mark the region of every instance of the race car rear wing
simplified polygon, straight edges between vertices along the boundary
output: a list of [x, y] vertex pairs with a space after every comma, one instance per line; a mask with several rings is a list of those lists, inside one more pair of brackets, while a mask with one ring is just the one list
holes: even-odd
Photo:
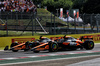
[[84, 40], [89, 39], [93, 40], [93, 36], [89, 35], [87, 36], [80, 36], [79, 40]]

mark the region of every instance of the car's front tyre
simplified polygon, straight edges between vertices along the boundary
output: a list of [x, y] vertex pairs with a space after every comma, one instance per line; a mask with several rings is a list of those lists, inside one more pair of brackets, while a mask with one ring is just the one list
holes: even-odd
[[55, 42], [49, 42], [49, 52], [54, 52], [58, 50], [58, 44]]

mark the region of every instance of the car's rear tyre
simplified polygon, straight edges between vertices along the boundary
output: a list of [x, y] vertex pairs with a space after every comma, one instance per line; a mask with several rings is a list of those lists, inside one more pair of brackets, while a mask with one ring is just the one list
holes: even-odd
[[[13, 47], [19, 44], [17, 43], [12, 43], [10, 47], [12, 48]], [[18, 50], [16, 50], [12, 49], [13, 52], [18, 52]]]
[[49, 52], [56, 52], [58, 49], [58, 44], [55, 42], [49, 42]]
[[84, 48], [87, 50], [92, 50], [94, 47], [94, 42], [92, 41], [85, 41], [84, 44]]

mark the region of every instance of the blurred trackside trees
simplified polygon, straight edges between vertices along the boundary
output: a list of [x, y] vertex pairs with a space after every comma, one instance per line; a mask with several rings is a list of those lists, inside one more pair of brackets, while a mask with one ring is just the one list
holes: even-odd
[[70, 9], [72, 7], [73, 3], [71, 0], [43, 0], [41, 6], [42, 4], [42, 8], [43, 6], [47, 6], [49, 11], [52, 12], [56, 12], [56, 9], [60, 8], [64, 8], [64, 10], [65, 12], [67, 8], [67, 10]]
[[79, 9], [80, 11], [80, 13], [85, 13], [83, 12], [84, 6], [84, 4], [89, 0], [73, 0], [73, 4], [72, 9]]
[[81, 14], [85, 13], [90, 14], [94, 14], [92, 13], [96, 14], [100, 13], [100, 0], [73, 0], [73, 4], [72, 9], [79, 9]]
[[83, 13], [84, 12], [85, 13], [89, 13], [89, 14], [93, 13], [96, 14], [100, 13], [100, 0], [87, 0], [87, 1], [84, 5]]
[[[79, 7], [81, 9], [82, 8], [82, 4], [84, 0], [33, 0], [34, 3], [37, 4], [38, 3], [38, 4], [41, 3], [41, 5], [42, 7], [47, 6], [48, 7], [48, 9], [50, 12], [56, 12], [56, 9], [58, 9], [58, 8], [63, 8], [65, 13], [66, 12], [66, 10], [71, 9], [71, 8], [77, 8], [78, 9], [77, 7]], [[79, 6], [78, 6], [79, 5]], [[81, 6], [80, 5], [81, 5]], [[75, 6], [75, 7], [74, 7]]]
[[49, 11], [52, 12], [56, 12], [56, 9], [60, 8], [64, 8], [64, 12], [66, 12], [66, 10], [71, 9], [79, 9], [80, 13], [85, 13], [92, 14], [92, 13], [96, 14], [100, 13], [100, 0], [34, 0], [32, 1], [36, 4], [40, 4], [41, 2], [41, 7], [44, 8], [44, 6], [47, 6]]
[[65, 11], [72, 8], [76, 9], [75, 8], [79, 9], [83, 9], [83, 6], [82, 6], [84, 2], [88, 1], [86, 0], [33, 0], [33, 1], [36, 5], [38, 3], [39, 4], [40, 2], [42, 7], [47, 6], [49, 11], [52, 12], [56, 12], [56, 9], [60, 8], [64, 8], [64, 12], [67, 12]]
[[84, 14], [82, 13], [92, 14], [92, 13], [96, 14], [100, 13], [100, 0], [74, 0], [73, 3], [73, 4], [72, 8], [75, 9], [79, 9], [80, 10], [80, 14], [81, 13]]

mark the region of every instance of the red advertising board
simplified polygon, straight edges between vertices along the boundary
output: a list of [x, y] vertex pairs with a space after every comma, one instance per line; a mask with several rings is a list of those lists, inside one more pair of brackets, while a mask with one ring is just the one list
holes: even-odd
[[[93, 41], [100, 41], [100, 35], [85, 35], [88, 36], [92, 36], [93, 37]], [[53, 39], [58, 37], [50, 37], [50, 39]]]
[[100, 35], [93, 35], [93, 40], [95, 41], [99, 41], [100, 39]]
[[27, 41], [32, 41], [36, 39], [34, 38], [13, 38], [12, 41], [12, 43], [16, 41], [20, 44], [21, 43], [23, 43]]

